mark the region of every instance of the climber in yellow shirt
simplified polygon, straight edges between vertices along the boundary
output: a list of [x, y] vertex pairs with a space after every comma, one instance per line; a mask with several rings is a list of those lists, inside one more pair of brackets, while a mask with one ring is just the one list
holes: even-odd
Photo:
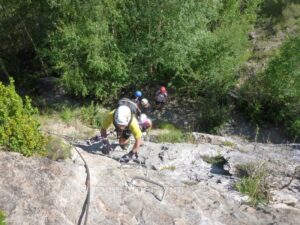
[[119, 145], [120, 143], [121, 148], [125, 149], [125, 146], [127, 146], [129, 141], [129, 137], [130, 137], [132, 133], [135, 139], [135, 142], [131, 151], [127, 154], [122, 157], [123, 159], [128, 160], [132, 159], [133, 157], [138, 158], [138, 151], [141, 144], [141, 140], [142, 134], [141, 130], [140, 130], [138, 122], [134, 114], [129, 107], [125, 105], [121, 105], [116, 109], [110, 112], [109, 112], [104, 121], [101, 130], [101, 137], [103, 138], [107, 138], [107, 130], [112, 123], [115, 126], [119, 140]]

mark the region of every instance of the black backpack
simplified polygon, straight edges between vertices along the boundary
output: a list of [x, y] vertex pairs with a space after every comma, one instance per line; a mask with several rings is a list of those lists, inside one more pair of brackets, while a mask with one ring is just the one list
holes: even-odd
[[[131, 111], [131, 117], [129, 123], [127, 127], [131, 124], [133, 117], [134, 114], [137, 115], [139, 109], [138, 108], [137, 104], [133, 101], [127, 98], [121, 98], [118, 102], [117, 108], [124, 105], [129, 107]], [[114, 121], [113, 119], [113, 123], [116, 128], [118, 127], [115, 121], [115, 116], [116, 110], [113, 115]]]
[[137, 115], [139, 111], [139, 109], [137, 103], [136, 103], [133, 101], [127, 98], [121, 98], [118, 102], [118, 107], [125, 105], [129, 107], [132, 113], [133, 114]]

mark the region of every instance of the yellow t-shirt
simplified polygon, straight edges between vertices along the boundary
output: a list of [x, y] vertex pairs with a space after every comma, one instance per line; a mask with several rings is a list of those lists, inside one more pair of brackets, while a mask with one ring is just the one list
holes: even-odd
[[[129, 128], [136, 140], [137, 139], [142, 137], [142, 133], [139, 127], [137, 119], [133, 116], [132, 120], [129, 126]], [[114, 112], [116, 110], [114, 110], [110, 112], [109, 113], [106, 117], [103, 122], [103, 124], [102, 128], [104, 129], [108, 129], [109, 127], [113, 122]]]

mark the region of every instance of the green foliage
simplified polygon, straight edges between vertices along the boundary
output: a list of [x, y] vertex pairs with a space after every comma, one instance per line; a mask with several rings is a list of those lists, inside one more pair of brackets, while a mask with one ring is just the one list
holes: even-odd
[[225, 121], [228, 105], [225, 95], [235, 85], [237, 78], [235, 74], [241, 64], [249, 57], [248, 46], [248, 34], [256, 18], [256, 9], [261, 0], [227, 0], [217, 1], [205, 0], [201, 1], [195, 0], [169, 0], [163, 1], [157, 0], [145, 1], [117, 0], [57, 1], [49, 0], [42, 2], [34, 0], [30, 1], [5, 1], [3, 5], [4, 12], [1, 16], [0, 36], [4, 43], [2, 48], [4, 55], [9, 57], [1, 58], [1, 70], [10, 72], [14, 67], [18, 70], [15, 74], [36, 74], [26, 77], [28, 81], [46, 74], [54, 75], [60, 78], [67, 91], [72, 95], [96, 98], [103, 102], [108, 102], [118, 97], [122, 89], [130, 90], [138, 86], [141, 87], [164, 84], [176, 91], [178, 95], [198, 101], [199, 111], [209, 109], [200, 113], [204, 116], [199, 121], [206, 130], [215, 130]]
[[295, 5], [292, 3], [299, 3], [299, 1], [297, 0], [263, 0], [260, 8], [259, 15], [260, 15], [267, 18], [271, 18], [275, 20], [279, 20], [282, 19], [284, 9], [289, 5]]
[[262, 166], [264, 165], [257, 166], [256, 164], [250, 163], [249, 164], [245, 164], [237, 166], [238, 173], [241, 178], [235, 185], [236, 189], [240, 192], [249, 196], [250, 198], [250, 204], [254, 206], [258, 204], [259, 203], [264, 203], [268, 201], [269, 195], [269, 189], [267, 184], [265, 180], [266, 174], [265, 170]]
[[4, 212], [0, 210], [0, 225], [6, 225], [5, 220], [5, 213]]
[[164, 121], [159, 121], [156, 125], [156, 127], [160, 129], [171, 130], [177, 130], [177, 128], [171, 123]]
[[71, 157], [71, 146], [65, 143], [63, 139], [57, 137], [51, 136], [50, 136], [47, 141], [46, 147], [48, 154], [47, 154], [50, 159], [55, 160], [65, 160]]
[[14, 85], [12, 80], [10, 86], [5, 86], [0, 82], [0, 145], [7, 146], [10, 150], [18, 152], [26, 156], [30, 156], [36, 153], [39, 154], [44, 154], [44, 138], [39, 131], [39, 124], [37, 120], [32, 116], [38, 112], [31, 105], [30, 99], [26, 98], [24, 103], [20, 96], [16, 93]]
[[82, 108], [81, 111], [81, 118], [84, 123], [86, 123], [94, 128], [100, 128], [104, 119], [106, 114], [105, 113], [104, 111], [100, 111], [100, 106], [96, 104], [95, 106], [94, 102], [90, 102], [92, 103], [88, 106]]
[[161, 142], [176, 143], [184, 142], [184, 138], [183, 140], [184, 134], [183, 135], [182, 131], [178, 130], [168, 130], [167, 132], [161, 133], [158, 137], [158, 142], [163, 143]]
[[206, 155], [201, 158], [207, 163], [217, 166], [222, 166], [227, 163], [227, 161], [224, 157], [220, 155], [214, 156], [206, 156]]
[[49, 57], [53, 65], [54, 71], [62, 75], [62, 82], [70, 93], [79, 96], [94, 96], [103, 101], [116, 97], [117, 91], [127, 83], [126, 65], [124, 61], [124, 57], [122, 53], [118, 48], [110, 30], [111, 14], [114, 10], [114, 4], [109, 1], [100, 1], [90, 0], [83, 2], [76, 2], [76, 5], [72, 2], [66, 1], [51, 3], [59, 15], [62, 15], [61, 19], [57, 22], [55, 31], [49, 34], [48, 43], [51, 49], [44, 49], [44, 53], [45, 57]]
[[74, 116], [72, 112], [72, 109], [70, 107], [64, 106], [63, 107], [59, 114], [61, 119], [66, 123], [69, 123], [72, 119], [73, 115]]
[[250, 199], [250, 204], [253, 205], [257, 205], [258, 203], [262, 203], [266, 202], [266, 197], [264, 193], [260, 190], [261, 180], [261, 178], [259, 177], [242, 177], [240, 181], [236, 183], [236, 189], [240, 192], [249, 196], [251, 200]]
[[37, 78], [46, 75], [47, 69], [45, 61], [43, 63], [39, 48], [47, 37], [47, 32], [53, 28], [52, 22], [55, 22], [54, 15], [57, 15], [49, 8], [48, 1], [31, 0], [29, 1], [14, 1], [5, 0], [1, 1], [0, 28], [0, 38], [1, 42], [0, 49], [1, 53], [0, 68], [2, 74], [6, 75], [6, 81], [9, 81], [8, 76], [12, 73], [17, 84], [22, 85], [23, 88], [26, 87], [31, 91], [35, 89], [34, 82]]
[[300, 59], [300, 39], [299, 37], [293, 38], [288, 41], [281, 47], [281, 51], [279, 53], [269, 64], [267, 69], [263, 73], [259, 74], [254, 78], [245, 83], [241, 90], [241, 97], [240, 107], [246, 111], [252, 120], [253, 120], [257, 123], [268, 122], [273, 122], [283, 124], [285, 125], [290, 134], [297, 137], [300, 133], [299, 127], [300, 113], [299, 101], [300, 97], [300, 69], [299, 65]]
[[49, 116], [53, 118], [59, 116], [62, 120], [64, 122], [68, 124], [72, 124], [76, 126], [76, 121], [80, 121], [85, 125], [94, 128], [100, 128], [104, 119], [106, 112], [99, 104], [95, 104], [92, 100], [92, 102], [81, 106], [77, 105], [71, 105], [68, 103], [62, 103], [58, 105], [53, 109], [52, 106], [49, 108], [46, 107], [42, 110], [46, 117]]
[[192, 142], [194, 141], [190, 133], [186, 133], [177, 128], [171, 123], [164, 121], [159, 121], [156, 125], [157, 128], [162, 129], [162, 130], [159, 134], [157, 141], [161, 143], [164, 142], [175, 143], [188, 142]]
[[278, 33], [284, 31], [288, 31], [289, 35], [293, 35], [299, 33], [300, 29], [300, 4], [299, 0], [264, 0], [259, 13], [260, 18], [259, 23], [264, 24], [269, 23], [271, 28], [274, 33]]
[[197, 120], [196, 123], [196, 127], [200, 130], [211, 133], [217, 133], [218, 130], [223, 123], [227, 121], [230, 110], [230, 108], [227, 103], [227, 99], [225, 98], [220, 98], [219, 100], [213, 97], [211, 98], [206, 97], [204, 98], [199, 98], [198, 101], [198, 115], [196, 115]]

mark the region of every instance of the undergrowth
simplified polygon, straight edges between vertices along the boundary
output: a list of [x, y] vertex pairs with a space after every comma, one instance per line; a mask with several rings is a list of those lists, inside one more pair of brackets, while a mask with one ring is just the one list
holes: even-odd
[[250, 198], [250, 205], [255, 206], [260, 203], [267, 203], [269, 199], [269, 188], [266, 182], [266, 170], [263, 165], [264, 165], [264, 162], [259, 165], [252, 163], [244, 164], [237, 166], [238, 174], [241, 178], [235, 185], [235, 188], [240, 192], [249, 196]]

